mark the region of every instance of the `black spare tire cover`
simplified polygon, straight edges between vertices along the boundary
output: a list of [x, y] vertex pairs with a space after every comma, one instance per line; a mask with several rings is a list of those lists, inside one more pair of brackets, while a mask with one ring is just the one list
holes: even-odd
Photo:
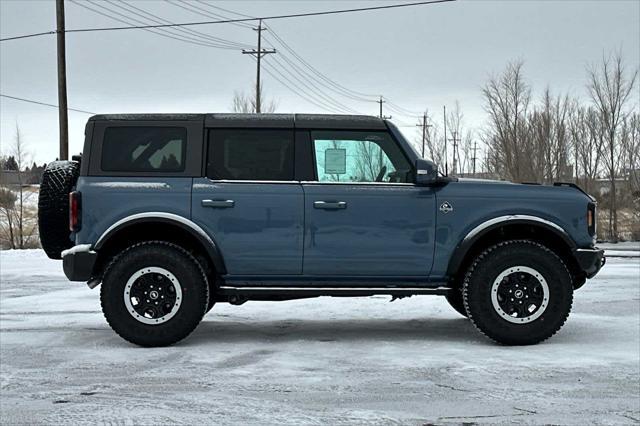
[[52, 259], [61, 259], [61, 252], [71, 247], [73, 243], [70, 238], [69, 221], [69, 194], [73, 189], [78, 179], [80, 166], [79, 162], [73, 161], [55, 161], [48, 164], [44, 172], [40, 189], [38, 205], [38, 217], [39, 233], [41, 244], [48, 257]]

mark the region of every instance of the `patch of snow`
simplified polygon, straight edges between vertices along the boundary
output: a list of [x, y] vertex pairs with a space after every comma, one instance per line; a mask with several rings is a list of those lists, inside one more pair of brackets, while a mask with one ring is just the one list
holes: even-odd
[[95, 183], [89, 183], [90, 186], [106, 188], [117, 189], [170, 189], [171, 187], [169, 184], [160, 182], [97, 182]]
[[77, 245], [70, 248], [71, 249], [64, 250], [61, 252], [61, 256], [64, 257], [68, 255], [83, 252], [87, 252], [91, 251], [92, 245], [90, 244], [80, 244], [82, 245]]
[[282, 302], [248, 302], [241, 306], [217, 304], [191, 336], [173, 347], [145, 349], [126, 343], [110, 329], [100, 311], [99, 291], [88, 289], [85, 283], [67, 282], [60, 262], [48, 259], [42, 250], [0, 251], [0, 354], [1, 424], [71, 424], [98, 423], [137, 424], [423, 424], [427, 423], [620, 424], [636, 423], [640, 416], [640, 302], [640, 260], [611, 258], [597, 276], [574, 294], [573, 312], [562, 330], [548, 341], [535, 346], [510, 347], [493, 344], [477, 332], [470, 322], [453, 311], [442, 297], [425, 296], [406, 298], [389, 303], [389, 297], [347, 298], [320, 298]]
[[636, 258], [640, 258], [640, 242], [622, 242], [618, 243], [609, 243], [597, 244], [598, 247], [604, 249], [606, 257], [619, 257]]
[[203, 183], [196, 183], [194, 184], [193, 185], [193, 189], [196, 190], [211, 190], [216, 188], [217, 187], [213, 184]]

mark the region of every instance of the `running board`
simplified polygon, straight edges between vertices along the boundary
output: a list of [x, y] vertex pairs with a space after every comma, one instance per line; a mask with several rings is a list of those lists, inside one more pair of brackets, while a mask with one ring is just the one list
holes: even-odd
[[452, 289], [448, 287], [436, 287], [432, 288], [418, 287], [406, 287], [402, 288], [394, 287], [357, 288], [339, 287], [238, 287], [222, 286], [218, 288], [218, 294], [228, 296], [237, 296], [245, 298], [251, 298], [251, 296], [281, 296], [304, 297], [330, 296], [341, 297], [369, 296], [376, 295], [404, 296], [421, 295], [446, 295], [450, 293]]

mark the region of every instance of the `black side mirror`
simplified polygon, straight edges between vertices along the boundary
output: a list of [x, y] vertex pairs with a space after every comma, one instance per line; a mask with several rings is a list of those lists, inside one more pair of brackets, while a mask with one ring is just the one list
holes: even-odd
[[416, 184], [420, 186], [427, 186], [435, 184], [438, 180], [438, 172], [437, 165], [433, 162], [428, 160], [422, 159], [416, 159]]

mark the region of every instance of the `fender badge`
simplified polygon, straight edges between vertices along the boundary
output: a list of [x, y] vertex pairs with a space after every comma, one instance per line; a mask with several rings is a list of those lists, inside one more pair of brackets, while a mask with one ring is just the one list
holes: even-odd
[[447, 201], [443, 202], [445, 203], [442, 203], [439, 209], [442, 213], [446, 214], [454, 210], [451, 204]]

